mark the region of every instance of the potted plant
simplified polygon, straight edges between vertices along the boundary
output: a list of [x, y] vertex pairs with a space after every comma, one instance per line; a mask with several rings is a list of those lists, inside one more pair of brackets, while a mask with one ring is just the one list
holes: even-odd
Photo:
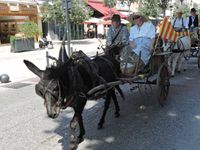
[[33, 22], [26, 22], [24, 23], [20, 25], [19, 24], [19, 29], [20, 33], [16, 34], [15, 36], [10, 38], [11, 44], [11, 52], [17, 52], [33, 50], [35, 49], [34, 39], [38, 37], [41, 33], [39, 29], [37, 24]]

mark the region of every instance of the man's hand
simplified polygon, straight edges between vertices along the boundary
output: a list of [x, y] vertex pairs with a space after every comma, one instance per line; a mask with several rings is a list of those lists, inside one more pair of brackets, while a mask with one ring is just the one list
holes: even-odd
[[133, 47], [133, 49], [136, 48], [136, 46], [135, 42], [131, 41], [129, 41], [129, 43], [132, 49]]

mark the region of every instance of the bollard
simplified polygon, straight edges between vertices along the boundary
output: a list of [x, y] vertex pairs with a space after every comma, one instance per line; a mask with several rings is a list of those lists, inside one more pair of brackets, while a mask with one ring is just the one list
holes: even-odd
[[1, 76], [0, 74], [0, 79], [1, 83], [6, 83], [11, 82], [9, 80], [9, 76], [6, 74], [2, 74]]

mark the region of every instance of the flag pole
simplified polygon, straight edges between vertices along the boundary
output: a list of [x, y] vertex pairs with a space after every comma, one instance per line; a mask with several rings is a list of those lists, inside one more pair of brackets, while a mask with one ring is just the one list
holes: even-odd
[[154, 46], [153, 55], [155, 53], [158, 43], [158, 42], [160, 35], [161, 34], [158, 34], [155, 45]]
[[165, 18], [164, 18], [162, 23], [160, 24], [158, 36], [157, 37], [156, 42], [154, 46], [154, 49], [153, 54], [154, 56], [158, 43], [161, 32], [160, 31], [161, 31], [163, 27], [163, 23]]

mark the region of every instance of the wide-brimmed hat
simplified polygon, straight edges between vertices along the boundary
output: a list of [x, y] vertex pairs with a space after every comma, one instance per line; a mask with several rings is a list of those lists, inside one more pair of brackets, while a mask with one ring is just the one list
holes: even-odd
[[147, 17], [141, 14], [137, 13], [135, 13], [131, 14], [128, 18], [128, 21], [132, 23], [133, 25], [134, 21], [135, 20], [141, 18], [143, 22], [144, 21], [145, 22], [149, 20]]
[[141, 18], [138, 16], [142, 16], [141, 15], [137, 13], [132, 13], [134, 14], [130, 14], [127, 19], [127, 20], [133, 24], [134, 23], [134, 19], [139, 18]]
[[134, 13], [132, 16], [132, 20], [138, 19], [138, 18], [142, 17], [142, 15], [138, 13]]
[[181, 9], [177, 9], [176, 12], [176, 13], [180, 13], [183, 14], [183, 11]]

